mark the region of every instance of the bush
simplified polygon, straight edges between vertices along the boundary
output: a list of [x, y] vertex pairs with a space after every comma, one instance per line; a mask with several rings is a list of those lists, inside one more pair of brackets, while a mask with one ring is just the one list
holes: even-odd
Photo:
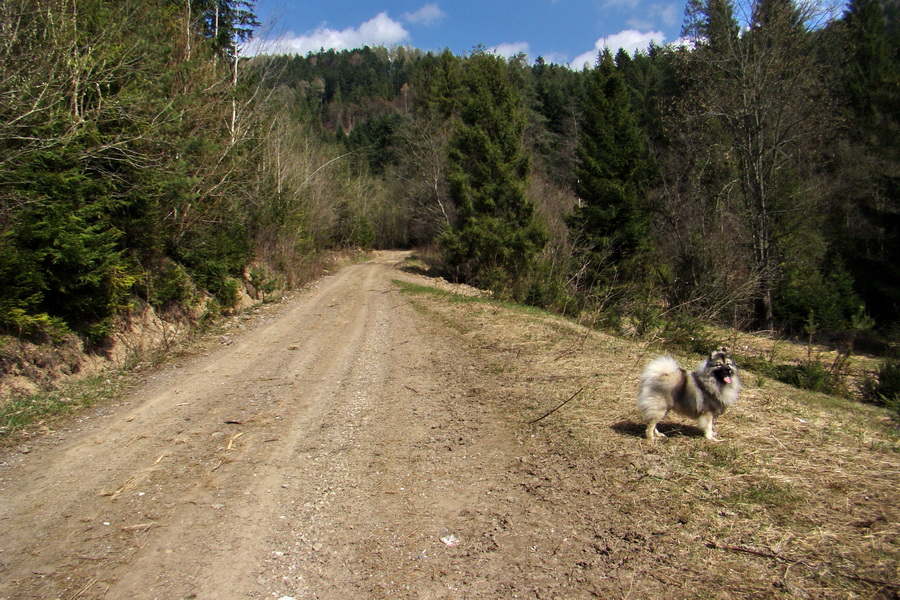
[[61, 318], [51, 316], [46, 313], [31, 313], [20, 307], [11, 307], [0, 301], [0, 329], [16, 334], [20, 337], [35, 339], [47, 338], [55, 342], [59, 342], [69, 333], [69, 329]]
[[887, 406], [894, 414], [895, 418], [900, 419], [900, 360], [890, 359], [881, 362], [875, 379], [868, 378], [863, 384], [863, 393], [866, 400], [873, 403]]
[[743, 368], [757, 372], [761, 375], [795, 387], [821, 393], [845, 397], [849, 395], [849, 391], [840, 362], [836, 362], [830, 369], [817, 360], [811, 360], [798, 364], [779, 364], [757, 357], [742, 357], [740, 362]]
[[565, 280], [561, 271], [554, 268], [554, 264], [548, 259], [537, 259], [531, 266], [525, 275], [521, 278], [512, 282], [511, 297], [517, 302], [567, 315], [577, 314], [578, 304], [568, 293]]
[[187, 304], [193, 296], [193, 287], [190, 277], [182, 266], [171, 261], [166, 261], [163, 265], [151, 278], [148, 296], [149, 303], [156, 308], [160, 308], [168, 304]]
[[712, 349], [722, 347], [722, 341], [713, 337], [701, 320], [685, 314], [677, 314], [674, 318], [665, 323], [662, 333], [662, 336], [667, 346], [679, 348], [691, 352], [704, 355], [708, 354]]
[[853, 288], [853, 276], [839, 265], [829, 269], [797, 268], [788, 270], [777, 287], [774, 300], [776, 315], [786, 329], [795, 333], [802, 332], [809, 321], [814, 321], [821, 330], [828, 332], [841, 332], [850, 329], [854, 317], [859, 311], [862, 303]]
[[831, 395], [847, 396], [847, 388], [845, 380], [841, 373], [826, 368], [820, 361], [810, 361], [795, 365], [778, 365], [772, 371], [773, 378], [799, 388]]

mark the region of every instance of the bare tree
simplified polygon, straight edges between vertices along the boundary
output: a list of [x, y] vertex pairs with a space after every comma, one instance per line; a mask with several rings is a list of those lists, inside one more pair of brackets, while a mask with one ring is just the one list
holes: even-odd
[[786, 233], [784, 225], [807, 207], [810, 191], [801, 173], [801, 166], [815, 150], [822, 131], [819, 125], [829, 104], [825, 87], [821, 79], [821, 67], [812, 48], [814, 32], [823, 17], [821, 6], [796, 4], [790, 0], [749, 0], [734, 6], [721, 0], [708, 0], [699, 6], [700, 13], [705, 12], [706, 26], [685, 29], [694, 35], [695, 48], [690, 54], [688, 71], [698, 98], [689, 111], [689, 117], [703, 121], [714, 132], [715, 144], [723, 149], [721, 156], [733, 168], [733, 178], [725, 182], [719, 192], [738, 199], [749, 235], [747, 242], [752, 250], [752, 278], [756, 283], [757, 317], [768, 329], [774, 325], [773, 294], [779, 267], [779, 238]]
[[449, 128], [445, 120], [428, 115], [414, 114], [404, 123], [399, 132], [402, 145], [399, 163], [393, 173], [400, 183], [399, 193], [409, 205], [418, 231], [416, 236], [427, 240], [432, 239], [445, 228], [452, 224], [455, 214], [455, 209], [448, 195], [445, 173]]

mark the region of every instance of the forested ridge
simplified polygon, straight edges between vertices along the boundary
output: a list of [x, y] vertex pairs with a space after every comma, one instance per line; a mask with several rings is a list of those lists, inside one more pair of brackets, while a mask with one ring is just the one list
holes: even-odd
[[477, 48], [463, 56], [404, 47], [245, 57], [239, 51], [258, 26], [251, 0], [8, 0], [0, 21], [0, 327], [7, 336], [55, 340], [74, 333], [91, 344], [101, 346], [120, 316], [147, 306], [162, 312], [201, 307], [209, 315], [233, 307], [242, 288], [261, 294], [298, 283], [322, 251], [345, 248], [429, 247], [443, 276], [493, 290], [496, 295], [586, 319], [599, 326], [695, 343], [708, 341], [702, 323], [841, 341], [865, 340], [886, 353], [900, 340], [900, 143], [900, 40], [896, 0], [852, 0], [836, 18], [789, 0], [690, 0], [683, 33], [690, 45], [600, 53], [595, 67], [579, 70], [522, 56], [506, 59]]

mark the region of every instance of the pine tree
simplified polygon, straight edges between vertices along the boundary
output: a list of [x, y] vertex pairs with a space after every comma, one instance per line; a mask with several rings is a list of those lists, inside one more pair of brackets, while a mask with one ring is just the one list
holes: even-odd
[[[892, 110], [897, 114], [898, 108], [889, 98], [891, 88], [896, 89], [900, 74], [897, 69], [897, 65], [890, 55], [890, 45], [883, 7], [881, 0], [850, 0], [844, 15], [844, 24], [848, 48], [846, 82], [847, 92], [852, 108], [858, 117], [868, 120], [872, 118], [877, 119]], [[867, 123], [867, 126], [879, 127], [879, 123]]]
[[453, 226], [441, 236], [439, 243], [447, 262], [461, 278], [476, 284], [501, 289], [513, 283], [522, 276], [547, 240], [546, 230], [536, 217], [534, 203], [525, 195], [530, 162], [523, 145], [526, 117], [520, 93], [510, 81], [506, 60], [483, 52], [477, 52], [468, 59], [463, 76], [462, 104], [458, 121], [451, 138], [448, 160], [448, 180], [451, 197], [457, 208], [457, 217]]
[[682, 30], [682, 36], [692, 39], [695, 43], [708, 45], [713, 51], [718, 52], [732, 44], [738, 37], [739, 27], [734, 16], [734, 7], [731, 0], [689, 0], [685, 10], [685, 23]]
[[631, 106], [630, 92], [623, 76], [616, 70], [611, 53], [607, 49], [601, 58], [600, 64], [590, 72], [583, 112], [583, 120], [577, 151], [575, 192], [580, 201], [568, 222], [575, 247], [584, 251], [583, 262], [589, 287], [609, 281], [616, 271], [629, 270], [647, 246], [648, 216], [639, 199], [646, 159], [644, 137], [638, 127]]
[[209, 39], [217, 52], [221, 52], [230, 59], [234, 58], [237, 52], [237, 45], [248, 40], [260, 25], [254, 10], [256, 0], [187, 0], [191, 13], [197, 20], [197, 26], [203, 36]]
[[896, 328], [900, 320], [900, 194], [900, 147], [897, 143], [897, 132], [900, 127], [900, 53], [896, 30], [892, 34], [889, 17], [890, 3], [879, 0], [850, 0], [843, 16], [842, 29], [845, 52], [840, 92], [844, 98], [847, 111], [848, 141], [840, 156], [843, 170], [841, 200], [833, 216], [834, 233], [830, 236], [839, 254], [855, 276], [856, 286], [866, 305], [866, 309], [884, 331]]

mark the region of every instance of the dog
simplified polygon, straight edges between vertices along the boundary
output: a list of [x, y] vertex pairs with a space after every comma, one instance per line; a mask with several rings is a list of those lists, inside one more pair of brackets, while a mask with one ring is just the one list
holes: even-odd
[[738, 400], [740, 382], [737, 366], [725, 348], [714, 351], [691, 372], [685, 371], [671, 356], [661, 356], [651, 361], [641, 375], [637, 406], [643, 420], [647, 423], [646, 436], [649, 441], [667, 437], [657, 430], [657, 424], [672, 410], [685, 416], [697, 419], [707, 439], [717, 440], [713, 430], [714, 419], [722, 414]]

